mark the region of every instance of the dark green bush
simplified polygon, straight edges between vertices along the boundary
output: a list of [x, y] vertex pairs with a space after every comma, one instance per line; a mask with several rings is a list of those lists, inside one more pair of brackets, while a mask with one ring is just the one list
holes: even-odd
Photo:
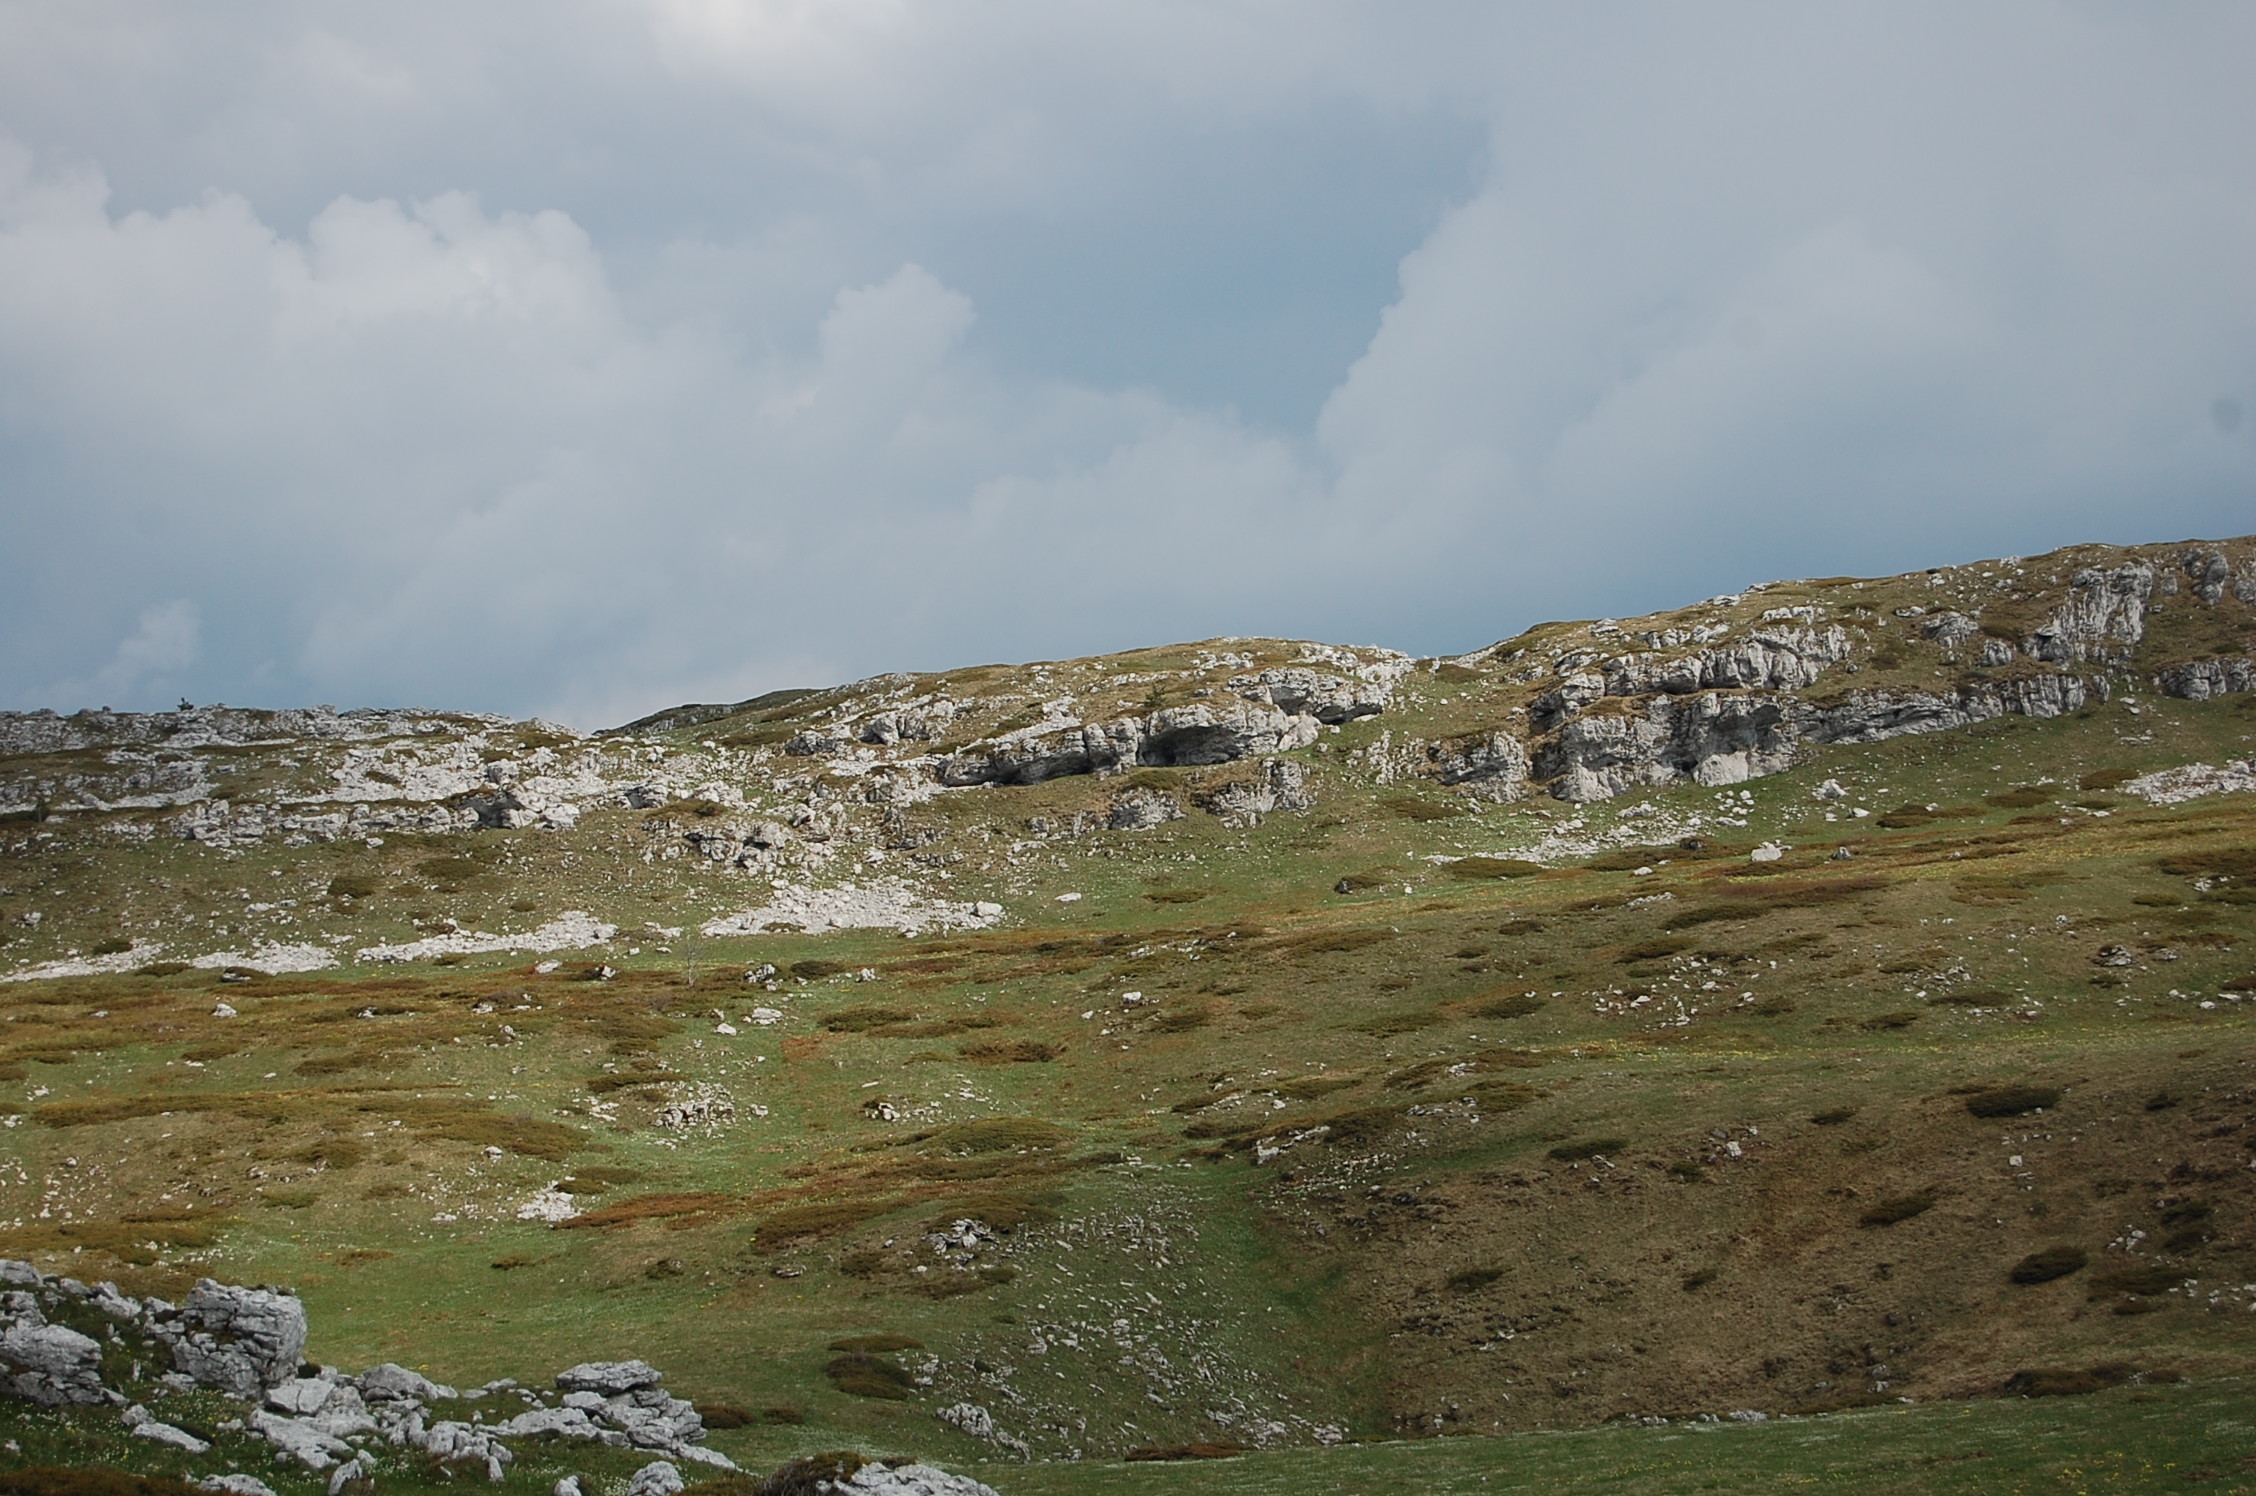
[[1467, 879], [1507, 879], [1533, 876], [1546, 871], [1542, 864], [1524, 859], [1481, 856], [1464, 857], [1447, 865], [1445, 871], [1452, 877]]
[[906, 1401], [915, 1395], [915, 1380], [911, 1373], [881, 1355], [865, 1352], [852, 1352], [837, 1356], [825, 1365], [824, 1371], [837, 1390], [848, 1395], [878, 1400]]
[[67, 1469], [47, 1466], [32, 1466], [0, 1473], [0, 1496], [203, 1496], [199, 1489], [173, 1477], [148, 1477], [110, 1468]]
[[1860, 1217], [1860, 1225], [1867, 1227], [1888, 1227], [1927, 1212], [1936, 1203], [1937, 1195], [1933, 1190], [1924, 1190], [1912, 1194], [1884, 1199], [1864, 1211]]
[[1617, 1153], [1628, 1146], [1626, 1140], [1619, 1138], [1594, 1138], [1561, 1143], [1548, 1150], [1548, 1157], [1561, 1162], [1574, 1162]]
[[1532, 1015], [1546, 1006], [1546, 1000], [1532, 993], [1522, 993], [1498, 997], [1480, 1002], [1471, 1011], [1473, 1016], [1495, 1019], [1510, 1019]]
[[2063, 1245], [2040, 1250], [2022, 1258], [2011, 1267], [2008, 1274], [2009, 1280], [2015, 1284], [2030, 1285], [2046, 1283], [2072, 1274], [2087, 1266], [2088, 1256], [2081, 1248]]
[[2137, 1374], [2135, 1368], [2125, 1363], [2106, 1363], [2082, 1369], [2054, 1368], [2038, 1368], [2019, 1371], [2007, 1380], [2002, 1390], [2008, 1396], [2039, 1397], [2089, 1394], [2126, 1383]]
[[1965, 1108], [1971, 1115], [1981, 1118], [1998, 1118], [2018, 1116], [2053, 1107], [2059, 1103], [2062, 1093], [2058, 1087], [2017, 1085], [1988, 1088], [1966, 1097]]

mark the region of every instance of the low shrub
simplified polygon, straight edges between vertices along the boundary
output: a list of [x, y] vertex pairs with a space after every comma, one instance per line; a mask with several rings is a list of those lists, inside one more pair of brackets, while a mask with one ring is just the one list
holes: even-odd
[[824, 1372], [839, 1392], [852, 1396], [885, 1401], [907, 1401], [915, 1395], [916, 1384], [913, 1375], [896, 1363], [876, 1354], [861, 1352], [838, 1355], [825, 1365]]
[[1399, 882], [1399, 878], [1387, 873], [1369, 872], [1345, 875], [1334, 884], [1334, 893], [1349, 895], [1386, 887]]
[[958, 1154], [985, 1154], [1061, 1147], [1070, 1136], [1064, 1128], [1034, 1117], [1002, 1118], [998, 1117], [955, 1123], [939, 1129], [920, 1141], [928, 1142], [939, 1151]]
[[1859, 1026], [1867, 1031], [1897, 1031], [1907, 1028], [1919, 1020], [1920, 1013], [1910, 1010], [1898, 1010], [1872, 1016], [1862, 1021]]
[[1534, 876], [1547, 871], [1541, 863], [1523, 859], [1476, 855], [1462, 858], [1448, 864], [1445, 869], [1449, 876], [1464, 879], [1508, 879]]
[[1529, 1016], [1541, 1010], [1547, 1001], [1533, 993], [1519, 993], [1479, 1001], [1470, 1011], [1474, 1017], [1503, 1020]]
[[2246, 879], [2256, 878], [2256, 847], [2240, 846], [2222, 846], [2167, 855], [2155, 862], [2157, 869], [2174, 876]]
[[977, 1220], [996, 1231], [1005, 1233], [1053, 1224], [1060, 1219], [1059, 1213], [1043, 1200], [1004, 1194], [984, 1194], [964, 1197], [951, 1203], [926, 1223], [927, 1230], [942, 1230], [963, 1219]]
[[1378, 1015], [1347, 1026], [1352, 1031], [1379, 1038], [1390, 1037], [1417, 1031], [1434, 1026], [1442, 1021], [1444, 1016], [1438, 1009], [1425, 1009]]
[[588, 1078], [585, 1084], [590, 1093], [601, 1095], [620, 1091], [684, 1081], [688, 1078], [675, 1072], [659, 1070], [608, 1073]]
[[2004, 1007], [2013, 1005], [2016, 1000], [2012, 994], [1996, 989], [1968, 989], [1942, 993], [1928, 999], [1930, 1005], [1972, 1007]]
[[1212, 896], [1215, 890], [1200, 888], [1157, 889], [1142, 895], [1149, 902], [1166, 905], [1176, 905], [1194, 903]]
[[1164, 1446], [1153, 1445], [1137, 1446], [1124, 1454], [1123, 1460], [1133, 1462], [1172, 1461], [1232, 1458], [1244, 1452], [1239, 1446], [1195, 1441], [1190, 1443]]
[[1985, 796], [1985, 803], [1993, 807], [2004, 809], [2031, 809], [2049, 802], [2054, 798], [2051, 792], [2036, 786], [2025, 786]]
[[1979, 1118], [2003, 1118], [2023, 1115], [2056, 1106], [2063, 1092], [2057, 1087], [2016, 1085], [1988, 1088], [1967, 1096], [1964, 1105], [1969, 1114]]
[[881, 1005], [860, 1005], [839, 1010], [823, 1017], [821, 1027], [831, 1032], [846, 1033], [862, 1033], [873, 1029], [915, 1023], [922, 1016], [912, 1011]]
[[2107, 768], [2087, 773], [2078, 782], [2079, 789], [2087, 791], [2104, 791], [2116, 789], [2139, 775], [2139, 771], [2128, 768]]
[[823, 959], [808, 959], [795, 962], [787, 969], [792, 977], [811, 981], [842, 974], [852, 969], [847, 963]]
[[1466, 807], [1461, 803], [1439, 802], [1412, 795], [1391, 795], [1383, 798], [1380, 803], [1384, 809], [1398, 817], [1417, 822], [1431, 822], [1455, 817], [1465, 813]]
[[970, 1063], [983, 1064], [1045, 1063], [1056, 1060], [1064, 1051], [1062, 1046], [1042, 1041], [1023, 1039], [986, 1041], [966, 1046], [959, 1051], [960, 1057]]
[[574, 1127], [533, 1117], [504, 1115], [470, 1108], [431, 1111], [410, 1119], [419, 1136], [442, 1138], [481, 1147], [494, 1146], [519, 1155], [559, 1161], [586, 1147], [588, 1135]]
[[1561, 1162], [1574, 1162], [1617, 1153], [1628, 1146], [1626, 1140], [1619, 1138], [1595, 1138], [1561, 1143], [1548, 1150], [1548, 1157]]
[[331, 897], [349, 899], [365, 899], [373, 897], [380, 891], [380, 881], [372, 876], [347, 874], [334, 877], [329, 883], [327, 891]]
[[721, 1403], [696, 1403], [695, 1409], [704, 1425], [709, 1429], [729, 1430], [751, 1426], [760, 1420], [751, 1412], [731, 1404]]
[[[758, 1222], [752, 1240], [752, 1250], [764, 1256], [796, 1243], [841, 1234], [891, 1210], [891, 1203], [872, 1200], [846, 1200], [789, 1207], [773, 1212]], [[577, 1224], [587, 1217], [581, 1217], [565, 1224]]]
[[2157, 1266], [2120, 1266], [2096, 1273], [2091, 1280], [2092, 1297], [2099, 1298], [2111, 1294], [2126, 1294], [2148, 1296], [2164, 1294], [2184, 1283], [2185, 1276], [2180, 1270]]
[[1276, 1084], [1272, 1088], [1278, 1096], [1290, 1100], [1310, 1100], [1360, 1084], [1361, 1077], [1345, 1075], [1317, 1075], [1298, 1078]]
[[1157, 1033], [1177, 1033], [1193, 1031], [1207, 1026], [1213, 1021], [1214, 1011], [1203, 1004], [1166, 1009], [1150, 1027]]
[[2008, 1280], [2015, 1284], [2032, 1285], [2053, 1281], [2080, 1271], [2088, 1264], [2088, 1255], [2080, 1248], [2064, 1245], [2044, 1249], [2027, 1255], [2014, 1264], [2008, 1271]]
[[1931, 1209], [1938, 1199], [1934, 1190], [1923, 1190], [1910, 1194], [1883, 1199], [1865, 1210], [1859, 1217], [1859, 1225], [1866, 1227], [1889, 1227], [1922, 1214]]
[[2015, 1372], [2002, 1387], [2003, 1395], [2029, 1397], [2085, 1395], [2124, 1384], [2137, 1375], [2136, 1368], [2126, 1363], [2105, 1363], [2081, 1369], [2055, 1368], [2035, 1368]]
[[716, 1192], [669, 1192], [638, 1196], [574, 1216], [558, 1223], [561, 1229], [602, 1228], [645, 1220], [672, 1219], [722, 1211], [734, 1205], [736, 1197]]
[[204, 1496], [202, 1489], [170, 1476], [144, 1476], [108, 1467], [66, 1468], [47, 1466], [31, 1466], [0, 1473], [0, 1496]]
[[1842, 1106], [1828, 1109], [1811, 1115], [1810, 1122], [1819, 1126], [1834, 1126], [1842, 1124], [1854, 1118], [1858, 1113], [1858, 1108], [1851, 1106]]
[[1358, 951], [1394, 938], [1395, 931], [1385, 928], [1358, 928], [1354, 929], [1309, 932], [1304, 934], [1274, 937], [1251, 948], [1269, 950], [1292, 957], [1321, 954], [1340, 954]]

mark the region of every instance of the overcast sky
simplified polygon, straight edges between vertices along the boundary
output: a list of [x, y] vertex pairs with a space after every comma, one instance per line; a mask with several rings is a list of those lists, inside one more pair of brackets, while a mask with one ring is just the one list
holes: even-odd
[[0, 0], [0, 707], [427, 703], [608, 724], [663, 705], [906, 669], [1061, 656], [1230, 633], [1286, 634], [1454, 653], [1547, 618], [1647, 611], [1769, 577], [1879, 572], [2098, 539], [2140, 542], [2256, 529], [2256, 6], [2228, 4], [1343, 4], [1325, 0], [383, 0]]

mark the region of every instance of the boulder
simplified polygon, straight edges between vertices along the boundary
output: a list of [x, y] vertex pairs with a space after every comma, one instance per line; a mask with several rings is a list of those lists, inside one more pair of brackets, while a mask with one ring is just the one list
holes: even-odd
[[[34, 1321], [38, 1311], [33, 1307], [29, 1315], [13, 1314], [5, 1329], [0, 1329], [0, 1385], [14, 1395], [45, 1407], [100, 1404], [110, 1399], [101, 1382], [101, 1349], [98, 1342], [69, 1328]], [[10, 1298], [29, 1298], [18, 1293]]]
[[291, 1378], [298, 1368], [308, 1329], [304, 1307], [295, 1296], [275, 1290], [224, 1285], [208, 1278], [197, 1281], [179, 1315], [183, 1332], [171, 1345], [176, 1366], [199, 1382], [245, 1399], [259, 1398], [265, 1389]]
[[658, 1386], [663, 1380], [663, 1374], [643, 1360], [582, 1363], [557, 1374], [554, 1384], [565, 1392], [591, 1392], [606, 1398]]
[[387, 1401], [409, 1401], [427, 1403], [434, 1400], [454, 1398], [455, 1389], [432, 1382], [418, 1373], [394, 1363], [383, 1363], [364, 1372], [357, 1380], [358, 1389], [365, 1398]]
[[272, 1488], [258, 1478], [242, 1473], [230, 1473], [205, 1477], [194, 1483], [201, 1489], [219, 1496], [278, 1496]]
[[292, 1378], [266, 1389], [265, 1405], [273, 1411], [298, 1416], [312, 1415], [320, 1410], [338, 1390], [337, 1384], [320, 1378]]
[[627, 1496], [675, 1496], [685, 1488], [686, 1483], [677, 1467], [667, 1461], [654, 1461], [637, 1470], [631, 1478], [627, 1490]]
[[203, 1454], [212, 1447], [209, 1442], [174, 1426], [158, 1420], [143, 1407], [136, 1405], [127, 1408], [120, 1416], [121, 1421], [135, 1437], [146, 1439], [194, 1454]]

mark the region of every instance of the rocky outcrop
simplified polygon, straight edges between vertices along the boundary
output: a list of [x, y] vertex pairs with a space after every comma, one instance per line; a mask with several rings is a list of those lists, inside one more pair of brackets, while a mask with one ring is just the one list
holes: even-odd
[[954, 788], [985, 784], [1034, 784], [1060, 777], [1134, 767], [1208, 766], [1287, 752], [1314, 742], [1323, 724], [1314, 715], [1290, 714], [1263, 702], [1238, 702], [1219, 705], [1196, 704], [1159, 710], [1141, 718], [1125, 718], [1099, 724], [1064, 722], [1039, 725], [976, 744], [939, 762], [935, 771], [940, 783]]
[[[1549, 782], [1553, 796], [1570, 801], [1603, 800], [1633, 788], [1687, 780], [1704, 785], [1733, 784], [1787, 769], [1804, 746], [1843, 742], [1871, 742], [1911, 734], [1950, 730], [2003, 716], [2057, 717], [2104, 698], [2105, 684], [2053, 671], [1967, 680], [1948, 693], [1877, 690], [1852, 692], [1835, 701], [1820, 704], [1784, 694], [1710, 692], [1688, 697], [1653, 696], [1619, 710], [1588, 713], [1569, 720], [1531, 754], [1533, 778]], [[1487, 750], [1508, 761], [1508, 751]]]
[[1229, 678], [1228, 686], [1246, 700], [1268, 704], [1290, 716], [1309, 716], [1328, 726], [1380, 713], [1391, 697], [1395, 678], [1386, 675], [1373, 679], [1343, 677], [1302, 667], [1279, 667]]
[[1526, 791], [1532, 768], [1529, 753], [1516, 734], [1501, 729], [1439, 742], [1427, 748], [1427, 772], [1445, 784], [1464, 787], [1488, 799], [1513, 800]]
[[[68, 1325], [49, 1322], [52, 1315], [103, 1316], [115, 1324], [102, 1332], [121, 1352], [119, 1374], [144, 1400], [171, 1391], [210, 1389], [249, 1405], [239, 1420], [221, 1425], [254, 1434], [274, 1449], [276, 1460], [354, 1478], [375, 1469], [375, 1448], [386, 1445], [440, 1462], [479, 1465], [497, 1483], [515, 1459], [510, 1440], [574, 1438], [733, 1470], [727, 1457], [702, 1447], [706, 1428], [693, 1405], [666, 1392], [661, 1371], [643, 1361], [582, 1363], [556, 1376], [556, 1392], [545, 1395], [507, 1380], [460, 1392], [393, 1363], [375, 1366], [359, 1376], [300, 1364], [307, 1326], [302, 1304], [288, 1292], [199, 1280], [184, 1306], [131, 1298], [110, 1284], [87, 1285], [41, 1273], [29, 1263], [0, 1260], [0, 1282], [13, 1287], [0, 1298], [0, 1392], [50, 1407], [111, 1404], [131, 1434], [195, 1454], [209, 1450], [209, 1441], [163, 1421], [143, 1403], [104, 1383], [104, 1342]], [[139, 1364], [168, 1357], [177, 1369], [152, 1383], [140, 1382]], [[516, 1400], [521, 1411], [473, 1407], [496, 1399]]]
[[1711, 646], [1689, 655], [1629, 654], [1608, 659], [1602, 668], [1603, 695], [1627, 696], [1661, 692], [1678, 695], [1717, 689], [1792, 690], [1814, 685], [1827, 669], [1850, 658], [1850, 637], [1836, 625], [1825, 629], [1760, 629], [1735, 643]]
[[2145, 561], [2131, 560], [2108, 570], [2087, 567], [2073, 574], [2070, 600], [2057, 609], [2022, 645], [2034, 659], [2063, 664], [2079, 664], [2092, 661], [2119, 663], [2127, 661], [2144, 636], [2147, 604], [2155, 588], [2155, 569]]
[[2196, 701], [2206, 700], [2223, 695], [2256, 691], [2256, 659], [2242, 656], [2213, 658], [2159, 670], [2154, 677], [2155, 688], [2167, 696]]
[[1280, 811], [1292, 811], [1310, 808], [1317, 802], [1304, 766], [1291, 760], [1275, 759], [1260, 766], [1257, 776], [1249, 780], [1231, 780], [1206, 794], [1199, 803], [1227, 825], [1242, 829], [1257, 825], [1264, 816]]
[[1062, 777], [1140, 767], [1199, 767], [1283, 754], [1313, 744], [1324, 727], [1382, 712], [1408, 662], [1393, 656], [1350, 676], [1300, 667], [1279, 667], [1229, 678], [1236, 700], [1192, 703], [1096, 724], [1057, 718], [979, 742], [938, 761], [932, 770], [940, 785], [1032, 784]]
[[1185, 812], [1179, 799], [1174, 795], [1144, 787], [1133, 787], [1116, 796], [1108, 810], [1107, 827], [1113, 830], [1131, 830], [1146, 829], [1184, 818]]

